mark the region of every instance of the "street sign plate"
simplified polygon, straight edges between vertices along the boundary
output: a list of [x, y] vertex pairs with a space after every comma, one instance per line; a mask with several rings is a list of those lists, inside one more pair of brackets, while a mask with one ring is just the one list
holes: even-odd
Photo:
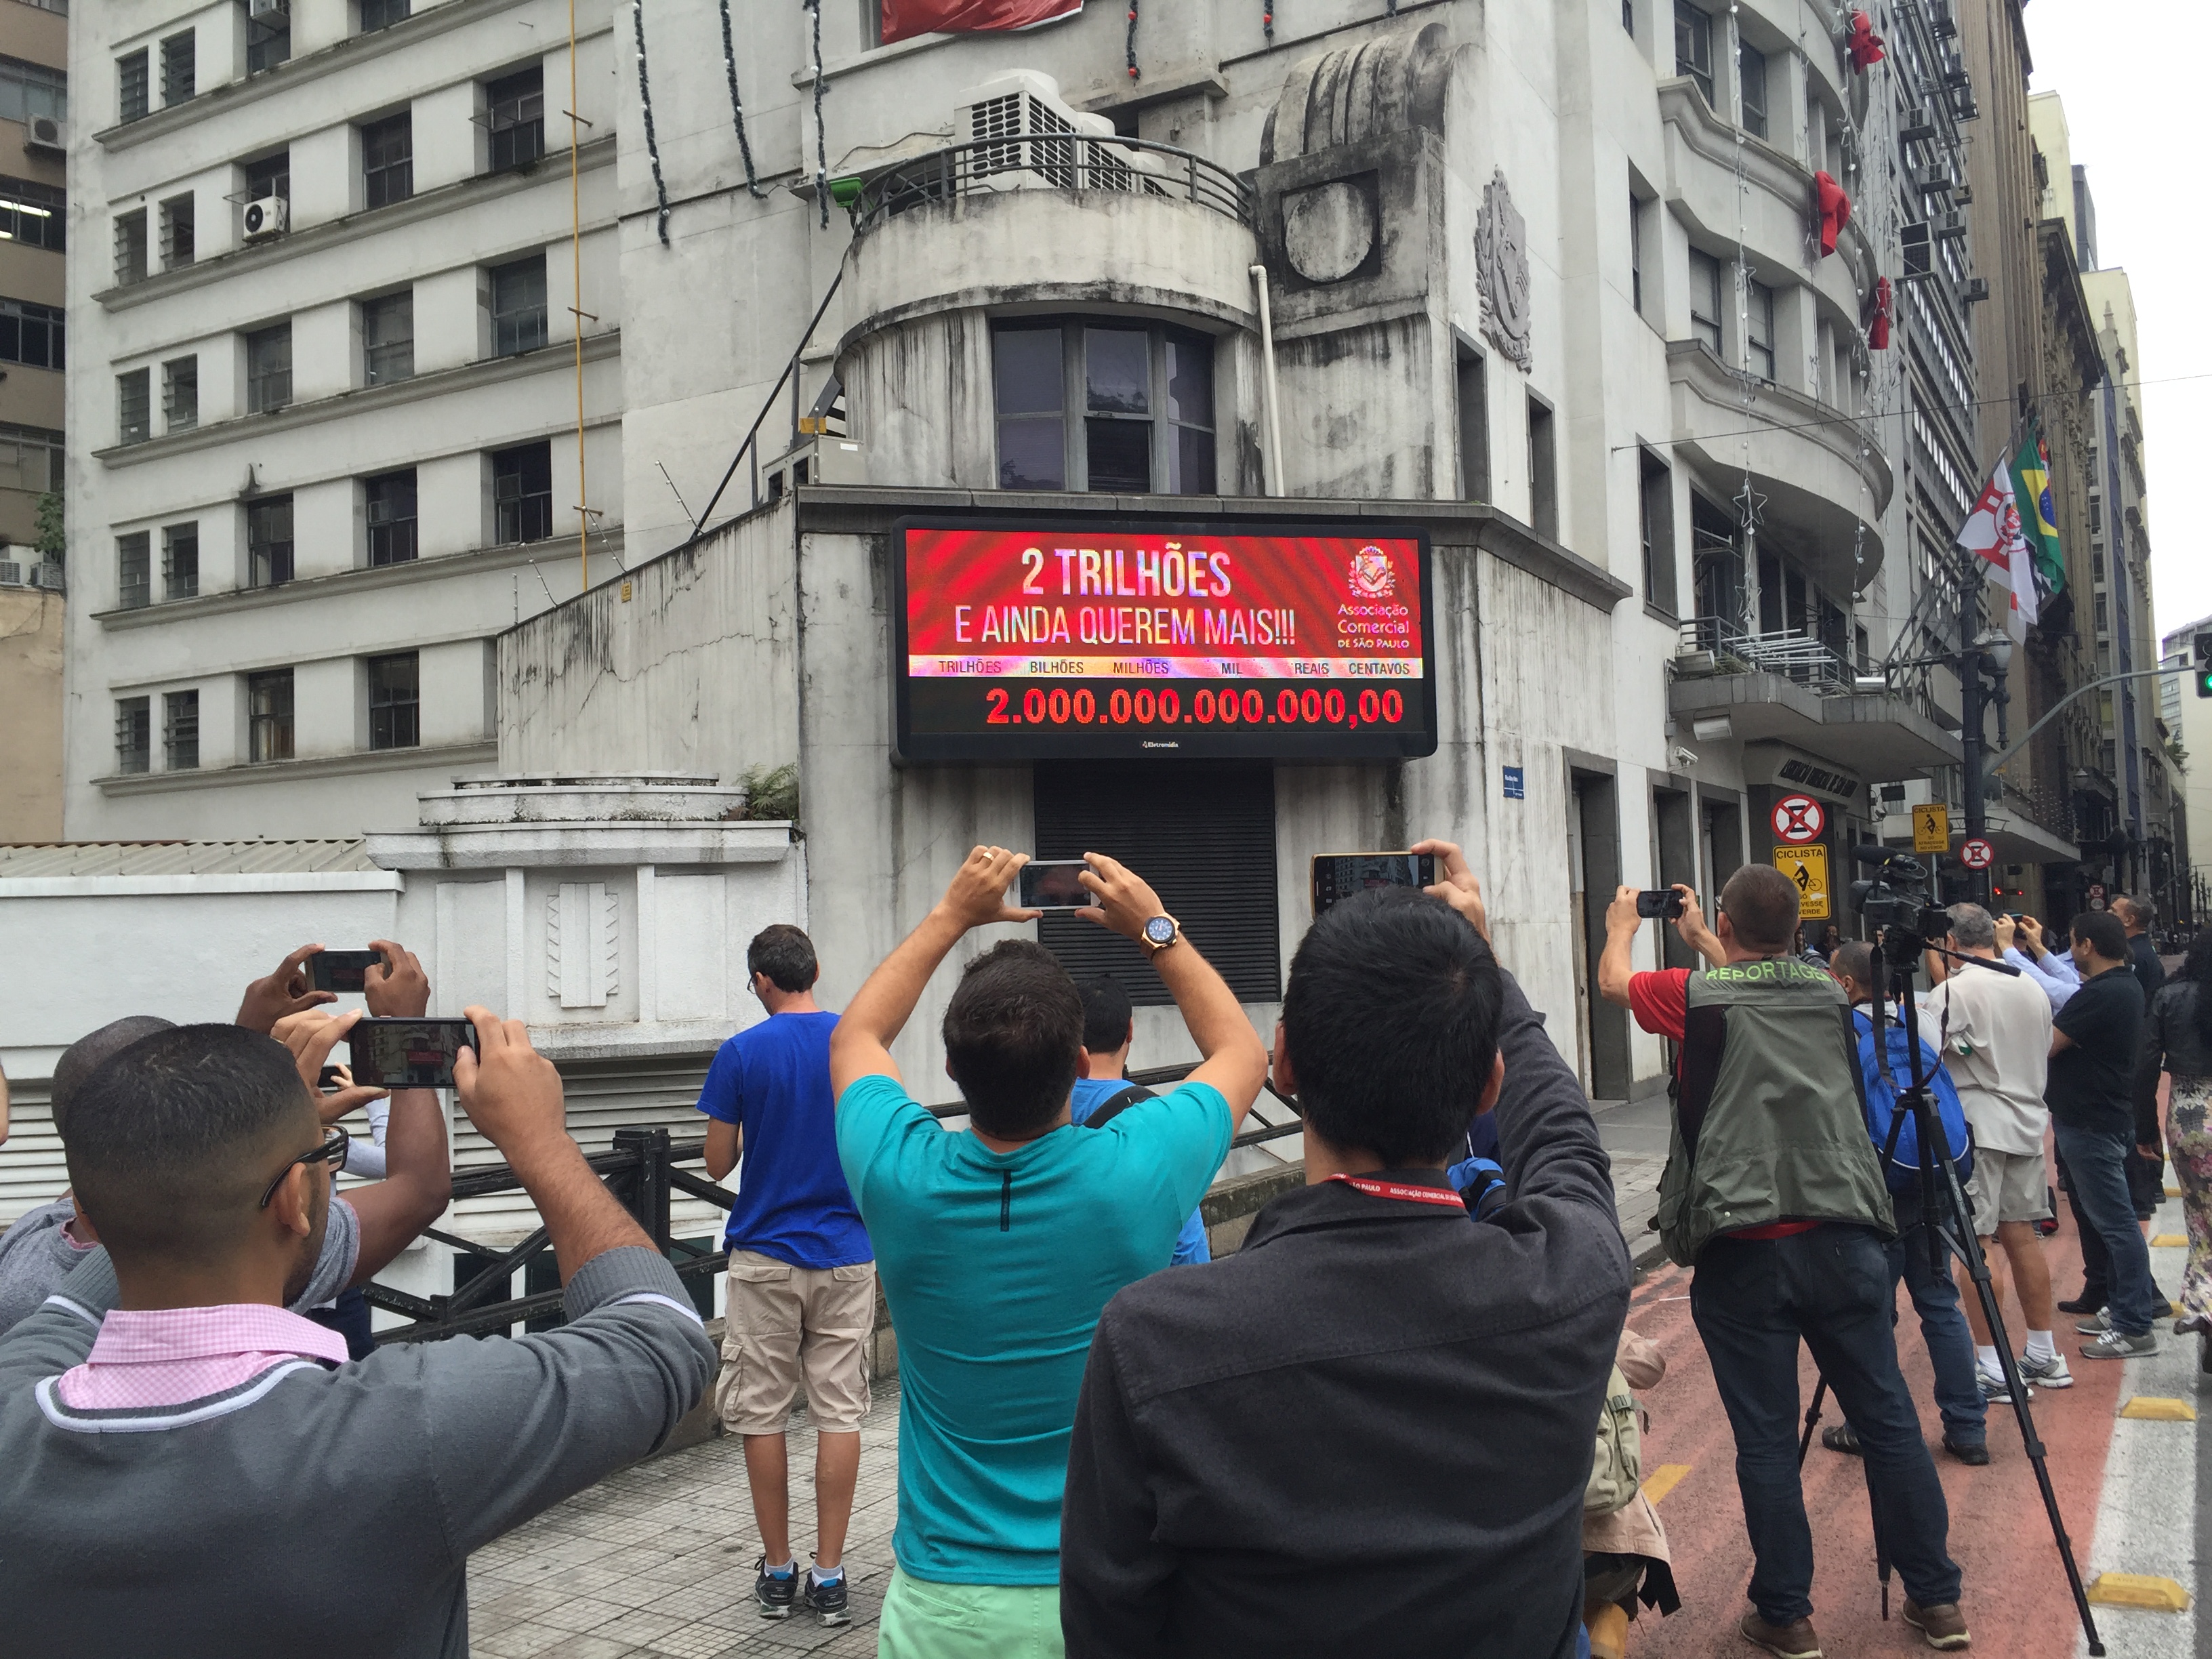
[[1995, 848], [1989, 841], [1973, 836], [1962, 843], [1959, 854], [1960, 861], [1969, 870], [1980, 871], [1989, 868], [1995, 861]]
[[1799, 844], [1817, 841], [1825, 827], [1825, 809], [1820, 802], [1805, 794], [1790, 794], [1777, 801], [1771, 817], [1776, 837], [1785, 843]]
[[1949, 848], [1948, 806], [1939, 803], [1915, 805], [1911, 810], [1914, 831], [1914, 849], [1916, 853], [1929, 854], [1942, 853]]
[[1773, 853], [1774, 866], [1790, 878], [1799, 892], [1801, 920], [1824, 921], [1830, 917], [1827, 848], [1816, 845], [1778, 847]]

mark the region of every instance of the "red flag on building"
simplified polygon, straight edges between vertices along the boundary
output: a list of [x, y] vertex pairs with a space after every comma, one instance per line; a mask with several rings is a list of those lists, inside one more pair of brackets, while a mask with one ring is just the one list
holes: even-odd
[[886, 45], [928, 32], [987, 32], [1019, 29], [1076, 15], [1082, 9], [1083, 0], [881, 0], [881, 42]]

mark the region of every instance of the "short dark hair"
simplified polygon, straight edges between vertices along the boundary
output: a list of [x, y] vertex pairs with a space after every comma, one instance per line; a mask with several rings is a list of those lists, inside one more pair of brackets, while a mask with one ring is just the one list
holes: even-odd
[[1119, 1050], [1130, 1036], [1133, 1006], [1127, 992], [1110, 974], [1086, 980], [1079, 988], [1084, 1013], [1083, 1047], [1094, 1056]]
[[55, 1063], [50, 1087], [50, 1109], [57, 1133], [66, 1137], [66, 1117], [70, 1103], [84, 1082], [106, 1060], [143, 1038], [158, 1032], [175, 1029], [174, 1023], [153, 1015], [128, 1016], [95, 1030], [66, 1048]]
[[1721, 893], [1720, 909], [1730, 919], [1736, 939], [1747, 947], [1780, 951], [1790, 942], [1799, 922], [1799, 895], [1793, 883], [1778, 869], [1766, 865], [1749, 864], [1739, 867], [1729, 878]]
[[1858, 983], [1872, 988], [1874, 982], [1873, 951], [1867, 942], [1846, 939], [1833, 948], [1830, 959], [1831, 970], [1838, 977], [1848, 976]]
[[1292, 958], [1281, 1015], [1302, 1112], [1309, 1126], [1334, 1145], [1371, 1151], [1389, 1168], [1432, 1165], [1463, 1155], [1464, 1138], [1480, 1107], [1497, 1054], [1504, 994], [1504, 976], [1489, 946], [1467, 921], [1441, 901], [1407, 887], [1362, 891], [1331, 908], [1308, 931]]
[[2071, 924], [2071, 938], [2088, 945], [2100, 958], [2124, 963], [2130, 961], [2131, 954], [2124, 927], [2118, 917], [2107, 911], [2089, 910], [2075, 915]]
[[748, 973], [765, 975], [780, 989], [787, 993], [803, 992], [811, 988], [818, 977], [818, 960], [810, 936], [799, 927], [787, 924], [775, 924], [757, 933], [747, 948]]
[[949, 1071], [960, 1088], [974, 1126], [992, 1135], [1014, 1138], [1040, 1131], [1069, 1101], [1083, 1042], [1085, 1009], [1073, 979], [1057, 959], [1034, 940], [1004, 940], [969, 963], [946, 1007], [942, 1025]]
[[141, 1038], [104, 1060], [71, 1098], [65, 1152], [72, 1188], [103, 1241], [118, 1258], [150, 1257], [198, 1262], [220, 1261], [252, 1224], [257, 1197], [277, 1170], [275, 1160], [289, 1137], [303, 1152], [319, 1136], [317, 1114], [289, 1050], [272, 1038], [233, 1024], [175, 1027]]
[[2156, 919], [2155, 906], [2148, 901], [2135, 896], [2123, 896], [2112, 900], [2113, 908], [2120, 913], [2126, 927], [2148, 928]]

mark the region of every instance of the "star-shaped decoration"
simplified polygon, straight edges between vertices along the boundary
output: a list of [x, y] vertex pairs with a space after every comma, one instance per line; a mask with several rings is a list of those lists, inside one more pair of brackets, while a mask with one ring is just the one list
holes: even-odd
[[1747, 472], [1742, 489], [1732, 499], [1738, 508], [1740, 523], [1747, 530], [1757, 530], [1764, 522], [1763, 507], [1768, 496], [1754, 489], [1750, 476]]

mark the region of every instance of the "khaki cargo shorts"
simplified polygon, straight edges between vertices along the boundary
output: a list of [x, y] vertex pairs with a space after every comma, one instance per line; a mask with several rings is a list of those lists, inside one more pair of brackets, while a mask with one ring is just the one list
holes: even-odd
[[1973, 1173], [1967, 1189], [1978, 1237], [1994, 1237], [2000, 1223], [2033, 1222], [2051, 1217], [2045, 1153], [2013, 1153], [1976, 1147], [1974, 1152]]
[[811, 1417], [818, 1432], [857, 1432], [871, 1406], [866, 1344], [875, 1320], [876, 1270], [872, 1261], [821, 1270], [796, 1267], [763, 1254], [734, 1249], [729, 1256], [726, 1328], [715, 1396], [718, 1414], [726, 1429], [740, 1435], [782, 1434], [803, 1379]]

